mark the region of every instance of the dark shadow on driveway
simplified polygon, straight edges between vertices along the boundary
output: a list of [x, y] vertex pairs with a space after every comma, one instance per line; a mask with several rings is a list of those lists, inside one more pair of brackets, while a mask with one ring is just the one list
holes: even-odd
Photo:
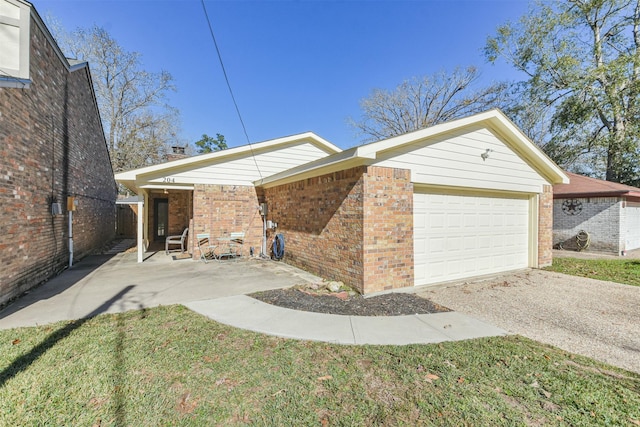
[[64, 270], [59, 274], [41, 285], [33, 288], [23, 294], [7, 305], [4, 309], [0, 310], [0, 320], [23, 309], [39, 301], [48, 299], [65, 291], [106, 263], [116, 255], [110, 254], [108, 255], [91, 255], [84, 258], [75, 264], [72, 268]]
[[73, 332], [80, 327], [91, 318], [106, 311], [115, 303], [122, 299], [122, 297], [136, 286], [127, 286], [92, 312], [85, 318], [70, 322], [60, 329], [56, 330], [40, 343], [34, 347], [26, 354], [19, 357], [0, 373], [0, 387], [2, 387], [7, 381], [26, 369], [50, 349]]

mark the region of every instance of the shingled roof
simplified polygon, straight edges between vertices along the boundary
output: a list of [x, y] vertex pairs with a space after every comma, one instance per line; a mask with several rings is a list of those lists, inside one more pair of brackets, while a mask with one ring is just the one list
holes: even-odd
[[570, 180], [570, 184], [555, 184], [553, 190], [554, 194], [554, 198], [575, 198], [598, 197], [619, 197], [636, 198], [640, 201], [640, 188], [603, 180], [588, 177], [572, 173], [565, 172]]

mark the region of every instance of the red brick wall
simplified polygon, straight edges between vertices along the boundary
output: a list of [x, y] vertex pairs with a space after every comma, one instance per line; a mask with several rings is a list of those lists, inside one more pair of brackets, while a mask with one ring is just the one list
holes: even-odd
[[250, 247], [254, 247], [255, 253], [259, 254], [261, 244], [263, 223], [258, 210], [259, 202], [256, 188], [248, 186], [218, 185], [208, 185], [196, 184], [193, 193], [193, 228], [190, 239], [194, 258], [200, 257], [195, 238], [198, 233], [208, 233], [213, 237], [222, 237], [233, 232], [245, 232], [244, 254], [248, 256]]
[[[93, 101], [86, 68], [70, 73], [59, 59], [34, 20], [32, 20], [30, 58], [31, 88], [0, 88], [0, 231], [0, 304], [53, 276], [68, 264], [68, 231], [66, 205], [66, 196], [74, 196], [78, 202], [78, 209], [74, 214], [74, 258], [78, 260], [95, 249], [108, 243], [115, 235], [115, 208], [116, 188], [99, 117]], [[51, 200], [62, 203], [63, 215], [51, 217]]]
[[543, 192], [539, 196], [538, 230], [538, 267], [540, 268], [552, 265], [553, 254], [552, 250], [553, 242], [553, 187], [549, 185], [544, 185]]
[[409, 170], [374, 167], [367, 167], [364, 194], [364, 293], [368, 293], [412, 286], [414, 285], [413, 218], [413, 187]]
[[376, 167], [357, 167], [347, 170], [333, 173], [271, 188], [265, 189], [265, 198], [268, 204], [269, 214], [268, 218], [278, 223], [277, 231], [285, 236], [285, 261], [327, 279], [340, 280], [366, 294], [387, 289], [409, 286], [413, 286], [413, 230], [412, 193], [413, 189], [408, 171]]
[[268, 205], [268, 219], [277, 222], [278, 226], [277, 232], [283, 234], [285, 239], [285, 261], [329, 280], [339, 280], [363, 292], [363, 210], [364, 166], [351, 169], [341, 171], [271, 188], [265, 189], [265, 199]]
[[168, 235], [180, 235], [186, 227], [189, 227], [189, 222], [191, 217], [192, 205], [192, 191], [169, 190], [169, 194], [165, 196], [168, 200], [169, 221], [168, 228]]

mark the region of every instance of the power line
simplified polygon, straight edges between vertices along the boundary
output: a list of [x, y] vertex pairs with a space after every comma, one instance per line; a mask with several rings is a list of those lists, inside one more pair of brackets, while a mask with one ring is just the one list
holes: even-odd
[[223, 73], [225, 80], [228, 89], [241, 125], [248, 144], [250, 148], [251, 154], [261, 179], [263, 179], [263, 177], [257, 162], [250, 139], [248, 135], [247, 130], [234, 95], [222, 58], [206, 8], [204, 0], [201, 0], [201, 2], [210, 32]]

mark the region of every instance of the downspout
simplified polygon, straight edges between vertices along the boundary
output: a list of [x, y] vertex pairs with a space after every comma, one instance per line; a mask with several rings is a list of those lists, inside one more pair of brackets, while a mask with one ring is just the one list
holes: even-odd
[[69, 208], [68, 213], [68, 237], [69, 259], [69, 267], [70, 269], [73, 265], [73, 256], [74, 252], [73, 243], [73, 226], [72, 228], [73, 220], [73, 210]]

